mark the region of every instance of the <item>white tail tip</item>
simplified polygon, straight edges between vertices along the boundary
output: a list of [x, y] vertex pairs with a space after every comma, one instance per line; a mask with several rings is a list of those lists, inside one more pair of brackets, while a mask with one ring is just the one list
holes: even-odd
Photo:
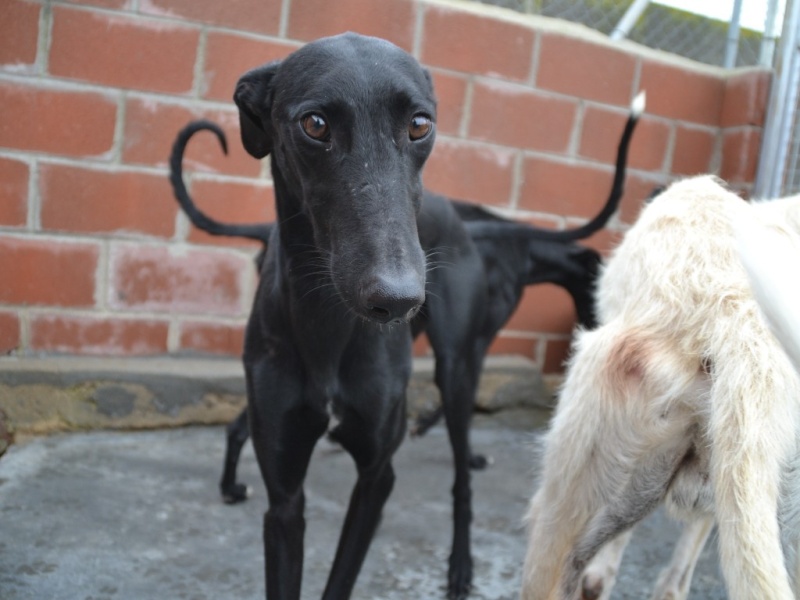
[[642, 115], [645, 109], [646, 105], [646, 93], [643, 89], [633, 100], [630, 108], [632, 117], [637, 118]]

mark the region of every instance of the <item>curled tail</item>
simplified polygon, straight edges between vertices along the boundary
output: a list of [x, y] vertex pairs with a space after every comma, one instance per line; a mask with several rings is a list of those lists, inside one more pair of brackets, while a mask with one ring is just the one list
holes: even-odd
[[586, 238], [603, 228], [619, 206], [624, 190], [628, 152], [633, 133], [637, 123], [645, 108], [645, 92], [641, 91], [632, 101], [628, 119], [618, 146], [616, 168], [611, 190], [604, 206], [590, 221], [576, 228], [565, 230], [553, 230], [541, 229], [508, 221], [504, 222], [499, 220], [466, 222], [467, 229], [473, 238], [501, 235], [519, 236], [529, 239], [568, 242]]
[[217, 124], [206, 120], [197, 120], [189, 123], [179, 132], [173, 145], [170, 160], [170, 179], [176, 199], [194, 226], [212, 235], [234, 237], [241, 237], [258, 241], [267, 246], [273, 226], [269, 223], [255, 224], [232, 224], [222, 223], [208, 216], [199, 210], [190, 196], [183, 181], [182, 162], [186, 147], [192, 136], [199, 131], [207, 130], [215, 134], [225, 154], [227, 154], [227, 145], [224, 132]]

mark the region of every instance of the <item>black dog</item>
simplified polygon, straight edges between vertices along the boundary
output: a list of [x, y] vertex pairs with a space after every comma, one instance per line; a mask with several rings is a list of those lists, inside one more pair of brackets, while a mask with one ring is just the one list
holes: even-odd
[[[271, 504], [264, 523], [268, 598], [299, 598], [304, 530], [302, 482], [314, 443], [328, 428], [330, 410], [340, 421], [329, 434], [354, 456], [359, 474], [324, 598], [348, 598], [394, 478], [390, 460], [405, 431], [405, 389], [410, 370], [411, 317], [415, 334], [426, 328], [437, 358], [436, 375], [455, 458], [453, 550], [450, 559], [448, 596], [462, 599], [469, 589], [472, 569], [469, 547], [470, 499], [468, 426], [485, 347], [477, 343], [487, 318], [488, 288], [482, 260], [452, 205], [443, 198], [422, 193], [420, 171], [434, 141], [434, 101], [429, 77], [412, 58], [384, 41], [350, 35], [313, 42], [284, 60], [247, 73], [239, 82], [235, 98], [240, 109], [243, 144], [251, 154], [260, 158], [271, 152], [278, 214], [277, 225], [229, 226], [208, 219], [194, 207], [181, 181], [181, 158], [190, 135], [200, 129], [212, 129], [224, 141], [214, 124], [195, 123], [179, 134], [170, 164], [177, 198], [195, 224], [212, 233], [250, 237], [267, 243], [258, 291], [245, 341], [250, 427]], [[240, 431], [227, 489], [241, 496], [244, 488], [235, 484], [235, 461], [247, 434], [247, 417], [242, 415], [231, 429]], [[539, 232], [546, 245], [573, 238], [574, 232]], [[517, 230], [538, 231], [491, 218], [486, 220]], [[424, 251], [432, 257], [426, 282]]]
[[[596, 325], [592, 292], [602, 259], [596, 251], [569, 241], [587, 237], [603, 227], [617, 207], [623, 191], [627, 150], [638, 117], [643, 110], [642, 106], [633, 109], [619, 145], [615, 178], [607, 203], [594, 219], [582, 227], [564, 232], [565, 239], [556, 240], [548, 237], [546, 232], [508, 221], [477, 205], [451, 200], [482, 257], [487, 279], [487, 305], [477, 344], [485, 351], [516, 309], [526, 286], [541, 283], [551, 283], [563, 287], [572, 297], [576, 310], [578, 324], [585, 328], [592, 328]], [[246, 500], [249, 492], [248, 487], [236, 481], [236, 470], [241, 451], [249, 436], [246, 409], [227, 427], [227, 443], [223, 473], [220, 483], [221, 495], [226, 503], [236, 503]], [[214, 235], [249, 238], [260, 242], [265, 246], [255, 260], [259, 269], [274, 225], [269, 223], [250, 225], [220, 223], [198, 210], [186, 193], [177, 196], [182, 207], [195, 226]], [[196, 131], [209, 130], [215, 133], [226, 151], [226, 144], [222, 131], [213, 123], [198, 121], [186, 127], [179, 135], [172, 158], [173, 175], [181, 186], [181, 159], [188, 140]], [[443, 415], [440, 409], [420, 418], [411, 430], [411, 435], [421, 435]], [[412, 330], [415, 338], [423, 331], [427, 320], [419, 316], [412, 320]], [[472, 468], [480, 468], [486, 464], [482, 457], [472, 455], [471, 463]], [[481, 223], [504, 223], [500, 230], [485, 227]], [[424, 305], [420, 315], [427, 312]], [[447, 319], [447, 315], [434, 315], [439, 317]]]

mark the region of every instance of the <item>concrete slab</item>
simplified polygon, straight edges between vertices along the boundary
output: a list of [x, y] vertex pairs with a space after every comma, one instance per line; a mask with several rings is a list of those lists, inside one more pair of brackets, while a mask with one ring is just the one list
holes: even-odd
[[[146, 429], [193, 425], [223, 424], [232, 420], [245, 405], [244, 371], [240, 360], [184, 357], [151, 357], [127, 359], [100, 357], [0, 357], [0, 455], [14, 431], [18, 434], [47, 434], [64, 431], [103, 429]], [[490, 412], [523, 406], [545, 407], [553, 404], [552, 388], [546, 384], [540, 372], [531, 361], [519, 356], [489, 356], [486, 362], [476, 399], [477, 409]], [[416, 358], [408, 393], [408, 411], [410, 417], [432, 410], [439, 402], [439, 394], [433, 383], [433, 359]]]
[[[143, 432], [98, 432], [38, 438], [13, 446], [0, 461], [0, 598], [7, 600], [51, 600], [248, 599], [263, 598], [261, 519], [266, 505], [265, 494], [249, 444], [242, 459], [241, 478], [254, 486], [255, 496], [242, 506], [222, 505], [216, 487], [225, 439], [222, 427], [193, 427]], [[451, 532], [450, 513], [451, 460], [445, 430], [439, 425], [422, 439], [406, 440], [396, 456], [397, 483], [353, 595], [354, 600], [442, 599]], [[536, 465], [533, 452], [545, 414], [527, 409], [477, 417], [473, 435], [475, 450], [495, 458], [490, 469], [474, 474], [474, 600], [516, 600], [525, 541], [520, 521], [529, 497]], [[323, 440], [315, 452], [307, 482], [307, 518], [304, 598], [320, 598], [355, 474], [349, 456]], [[645, 599], [660, 569], [668, 558], [678, 529], [659, 512], [640, 526], [626, 558], [614, 599]], [[691, 599], [725, 599], [713, 544], [709, 545], [697, 569]]]

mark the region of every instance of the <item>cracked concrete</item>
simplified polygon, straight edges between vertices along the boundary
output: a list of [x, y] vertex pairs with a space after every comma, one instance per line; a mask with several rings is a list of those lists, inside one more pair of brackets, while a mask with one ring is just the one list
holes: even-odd
[[[261, 523], [267, 500], [250, 445], [245, 448], [240, 475], [256, 492], [244, 505], [228, 506], [220, 502], [217, 485], [224, 444], [223, 427], [187, 427], [153, 431], [72, 433], [30, 439], [12, 447], [0, 461], [0, 596], [5, 600], [106, 600], [263, 598]], [[397, 483], [355, 589], [353, 600], [443, 599], [451, 531], [450, 487], [452, 482], [451, 458], [445, 430], [440, 424], [422, 438], [406, 440], [396, 455]], [[525, 541], [521, 520], [532, 488], [536, 466], [534, 449], [549, 413], [530, 409], [511, 409], [491, 415], [478, 415], [473, 432], [474, 450], [492, 456], [494, 465], [473, 477], [474, 521], [472, 531], [475, 567], [473, 600], [516, 600]], [[355, 471], [349, 456], [323, 439], [315, 451], [307, 481], [307, 534], [303, 598], [320, 598], [331, 562]], [[678, 529], [659, 512], [640, 526], [626, 556], [614, 600], [644, 599], [670, 554]], [[725, 599], [713, 542], [705, 550], [696, 573], [691, 599], [697, 600]]]

